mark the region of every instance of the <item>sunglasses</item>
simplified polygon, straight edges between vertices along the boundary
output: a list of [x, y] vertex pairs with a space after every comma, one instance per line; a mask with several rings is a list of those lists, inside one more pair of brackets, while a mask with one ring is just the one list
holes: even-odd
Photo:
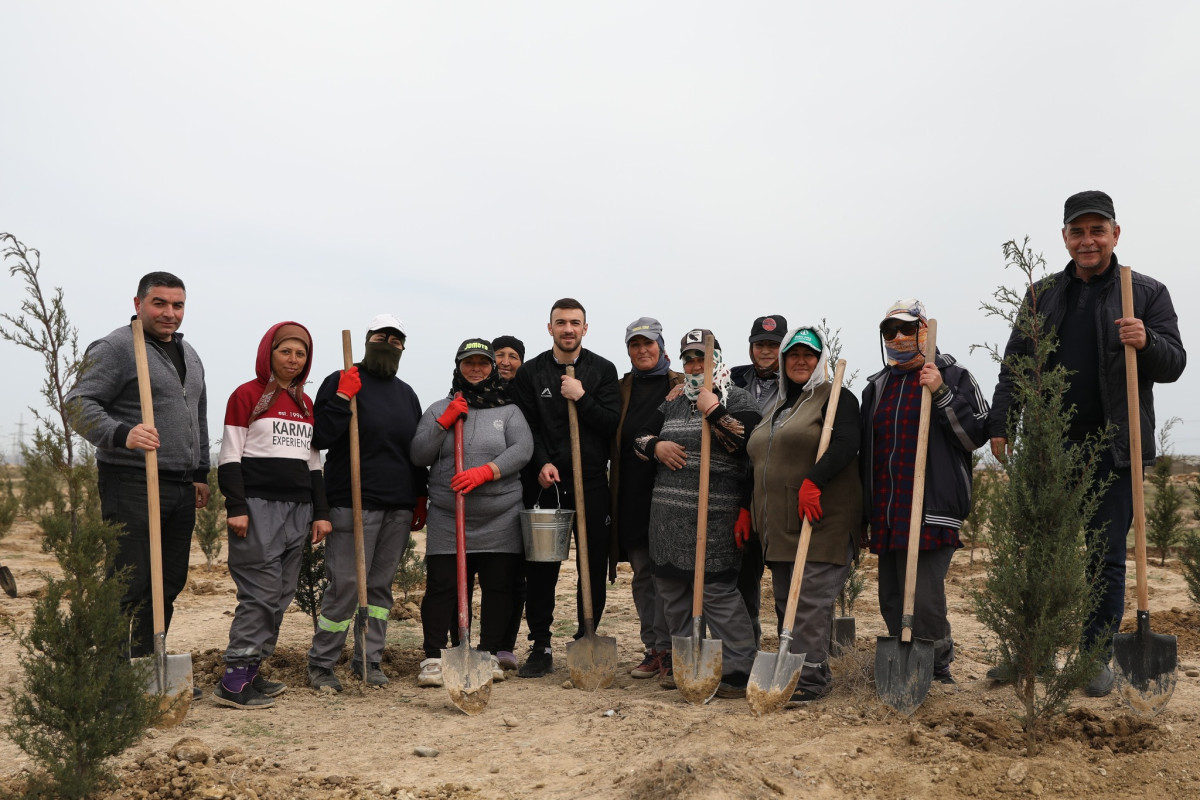
[[885, 324], [880, 326], [880, 331], [884, 339], [888, 341], [894, 340], [899, 333], [905, 336], [912, 336], [916, 334], [919, 329], [920, 321], [906, 321], [891, 325]]

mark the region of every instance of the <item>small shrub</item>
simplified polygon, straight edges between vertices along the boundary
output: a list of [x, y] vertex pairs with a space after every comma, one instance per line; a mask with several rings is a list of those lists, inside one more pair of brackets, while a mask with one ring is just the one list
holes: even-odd
[[1172, 418], [1165, 422], [1159, 433], [1159, 454], [1148, 480], [1155, 490], [1155, 494], [1146, 511], [1146, 534], [1148, 542], [1159, 550], [1161, 566], [1165, 565], [1165, 559], [1170, 548], [1179, 543], [1184, 532], [1183, 513], [1185, 494], [1171, 478], [1175, 461], [1170, 444], [1170, 432], [1173, 426], [1179, 422], [1179, 418]]
[[322, 596], [328, 583], [325, 567], [324, 547], [320, 545], [314, 546], [310, 536], [305, 538], [301, 567], [298, 575], [295, 602], [312, 620], [314, 634], [319, 630], [318, 621]]
[[209, 471], [208, 480], [211, 495], [208, 505], [202, 509], [197, 509], [194, 537], [198, 545], [206, 557], [206, 566], [211, 570], [214, 560], [220, 555], [226, 534], [225, 501], [219, 487], [217, 477], [217, 469], [214, 465]]
[[[1193, 602], [1200, 606], [1200, 532], [1190, 531], [1184, 535], [1180, 558], [1188, 594]], [[1194, 493], [1200, 489], [1200, 485], [1193, 484], [1191, 488]]]
[[399, 564], [392, 584], [403, 591], [403, 602], [407, 602], [410, 591], [421, 587], [425, 584], [426, 572], [424, 559], [416, 553], [416, 538], [410, 534], [402, 559]]

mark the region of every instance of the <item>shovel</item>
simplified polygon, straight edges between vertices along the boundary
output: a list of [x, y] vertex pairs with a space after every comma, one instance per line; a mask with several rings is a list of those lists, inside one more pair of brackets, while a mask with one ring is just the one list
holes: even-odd
[[[747, 686], [747, 698], [753, 716], [761, 716], [779, 709], [793, 696], [807, 653], [791, 654], [792, 631], [812, 532], [812, 522], [806, 518], [802, 524], [800, 539], [797, 547], [779, 642], [778, 654], [757, 651]], [[846, 365], [845, 359], [839, 359], [836, 365], [822, 431], [817, 450], [817, 461], [823, 456], [828, 447], [839, 401]]]
[[[1153, 716], [1163, 709], [1171, 697], [1176, 684], [1177, 640], [1175, 636], [1151, 633], [1149, 619], [1143, 474], [1136, 351], [1132, 345], [1126, 345], [1125, 349], [1130, 463], [1133, 494], [1137, 591], [1137, 627], [1135, 633], [1118, 633], [1113, 640], [1116, 674], [1122, 699], [1133, 711], [1143, 716]], [[1121, 267], [1122, 317], [1134, 318], [1131, 272], [1130, 267]]]
[[[711, 447], [708, 419], [702, 419], [699, 490], [695, 559], [694, 564], [692, 636], [672, 636], [673, 675], [680, 693], [690, 704], [703, 705], [712, 699], [719, 686], [722, 673], [722, 641], [702, 638], [703, 624], [704, 571], [706, 555]], [[710, 334], [705, 336], [704, 377], [704, 389], [712, 391], [714, 339]]]
[[[160, 696], [159, 705], [161, 715], [154, 726], [162, 728], [169, 728], [181, 723], [190, 708], [193, 697], [193, 675], [191, 654], [166, 655], [166, 626], [162, 563], [161, 520], [157, 451], [148, 449], [145, 453], [145, 457], [150, 553], [150, 564], [154, 634], [153, 676], [147, 691]], [[141, 320], [134, 320], [131, 325], [143, 425], [154, 427], [153, 403], [146, 348]]]
[[[888, 706], [908, 717], [921, 705], [932, 683], [934, 650], [932, 640], [914, 639], [912, 632], [921, 525], [923, 520], [923, 503], [932, 395], [928, 387], [922, 387], [908, 542], [902, 616], [902, 631], [899, 637], [878, 637], [875, 661], [875, 678], [878, 697]], [[931, 319], [928, 324], [925, 358], [936, 358], [937, 322]]]
[[[368, 617], [364, 533], [362, 519], [360, 445], [356, 397], [350, 397], [351, 418], [349, 436], [352, 512], [358, 608], [355, 615], [354, 628], [355, 652], [360, 658], [362, 684], [367, 687], [367, 637]], [[342, 330], [344, 369], [353, 367], [351, 331]]]
[[[453, 703], [467, 715], [476, 715], [484, 710], [490, 698], [493, 676], [490, 654], [470, 648], [470, 620], [468, 606], [465, 524], [465, 496], [460, 490], [455, 497], [457, 582], [459, 644], [454, 647], [441, 649], [443, 682]], [[460, 417], [454, 424], [454, 445], [455, 473], [462, 472], [464, 468], [463, 443], [463, 421]]]
[[[590, 691], [611, 686], [614, 681], [617, 663], [617, 649], [615, 637], [603, 637], [595, 635], [589, 564], [578, 417], [574, 401], [567, 400], [574, 485], [580, 589], [584, 611], [583, 615], [584, 635], [567, 645], [567, 664], [573, 686]], [[574, 366], [568, 365], [565, 373], [570, 377], [575, 377]]]

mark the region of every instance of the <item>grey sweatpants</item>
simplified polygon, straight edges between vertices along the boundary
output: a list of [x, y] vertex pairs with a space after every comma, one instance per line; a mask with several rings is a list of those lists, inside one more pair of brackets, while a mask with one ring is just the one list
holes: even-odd
[[[945, 588], [945, 578], [956, 548], [948, 546], [932, 550], [918, 550], [913, 630], [913, 637], [932, 640], [934, 645], [934, 668], [946, 669], [954, 659], [954, 647], [948, 615]], [[881, 613], [888, 628], [889, 636], [899, 636], [902, 632], [903, 599], [908, 550], [895, 550], [879, 553], [878, 592]]]
[[[737, 672], [750, 674], [756, 652], [753, 630], [749, 616], [737, 586], [737, 576], [733, 575], [727, 579], [716, 580], [706, 577], [704, 586], [703, 621], [709, 632], [708, 637], [722, 640], [722, 673], [726, 675]], [[655, 584], [662, 601], [667, 625], [673, 636], [692, 636], [692, 602], [693, 588], [691, 580], [655, 575]]]
[[[322, 597], [318, 628], [308, 655], [308, 664], [328, 668], [334, 667], [343, 649], [347, 635], [353, 626], [357, 605], [356, 569], [354, 554], [353, 514], [351, 508], [336, 507], [331, 509], [332, 532], [325, 540], [325, 561], [328, 584]], [[379, 662], [385, 644], [387, 621], [393, 604], [392, 581], [407, 545], [413, 514], [409, 508], [386, 511], [364, 511], [362, 515], [366, 572], [368, 613], [366, 643], [366, 662]], [[363, 643], [355, 641], [354, 659], [362, 659]]]
[[[843, 565], [822, 562], [806, 561], [792, 633], [793, 638], [788, 652], [806, 655], [797, 686], [821, 695], [832, 679], [827, 650], [834, 612], [834, 604], [849, 572], [849, 562]], [[781, 634], [794, 563], [790, 561], [769, 561], [777, 621], [777, 630]]]
[[267, 658], [274, 652], [284, 613], [295, 595], [305, 539], [311, 531], [313, 512], [311, 503], [286, 502], [251, 497], [246, 499], [249, 519], [245, 538], [230, 532], [228, 539], [228, 568], [237, 589], [237, 602], [224, 659], [229, 666], [249, 666]]
[[640, 638], [646, 650], [669, 651], [671, 647], [670, 631], [667, 625], [662, 600], [657, 590], [653, 573], [653, 565], [648, 547], [629, 550], [627, 554], [633, 572], [632, 587], [632, 596], [640, 623]]

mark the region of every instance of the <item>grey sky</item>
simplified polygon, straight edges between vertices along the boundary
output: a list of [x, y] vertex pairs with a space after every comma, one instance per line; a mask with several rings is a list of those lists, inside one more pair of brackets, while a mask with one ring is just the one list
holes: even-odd
[[[978, 310], [997, 285], [1019, 278], [1002, 267], [1001, 242], [1028, 234], [1055, 271], [1068, 260], [1059, 235], [1064, 197], [1085, 188], [1112, 194], [1123, 230], [1118, 256], [1170, 286], [1186, 346], [1198, 342], [1189, 308], [1198, 283], [1189, 245], [1200, 209], [1196, 152], [1199, 6], [1190, 4], [744, 3], [24, 3], [0, 0], [6, 38], [0, 53], [0, 227], [42, 251], [45, 281], [61, 286], [85, 344], [128, 320], [137, 278], [154, 268], [175, 271], [189, 286], [184, 333], [206, 360], [213, 439], [230, 391], [253, 376], [254, 347], [269, 324], [288, 318], [307, 323], [315, 335], [314, 379], [340, 367], [340, 329], [360, 335], [375, 312], [395, 312], [410, 329], [401, 372], [427, 406], [447, 391], [455, 346], [466, 337], [517, 334], [533, 355], [550, 344], [544, 327], [552, 300], [569, 294], [586, 304], [590, 326], [585, 345], [629, 369], [621, 338], [626, 323], [645, 314], [662, 320], [672, 358], [683, 332], [694, 325], [713, 328], [732, 363], [745, 363], [750, 322], [763, 313], [783, 313], [792, 324], [828, 319], [860, 379], [880, 366], [877, 325], [884, 308], [897, 297], [920, 296], [940, 323], [939, 345], [966, 362], [990, 397], [997, 368], [972, 343], [1004, 341], [1006, 326]], [[7, 389], [0, 396], [0, 450], [7, 456], [23, 408], [39, 403], [40, 364], [35, 356], [2, 344]], [[1200, 454], [1200, 418], [1193, 406], [1200, 370], [1155, 393], [1160, 419], [1179, 415], [1175, 449]], [[16, 311], [19, 286], [5, 278], [0, 310]]]

